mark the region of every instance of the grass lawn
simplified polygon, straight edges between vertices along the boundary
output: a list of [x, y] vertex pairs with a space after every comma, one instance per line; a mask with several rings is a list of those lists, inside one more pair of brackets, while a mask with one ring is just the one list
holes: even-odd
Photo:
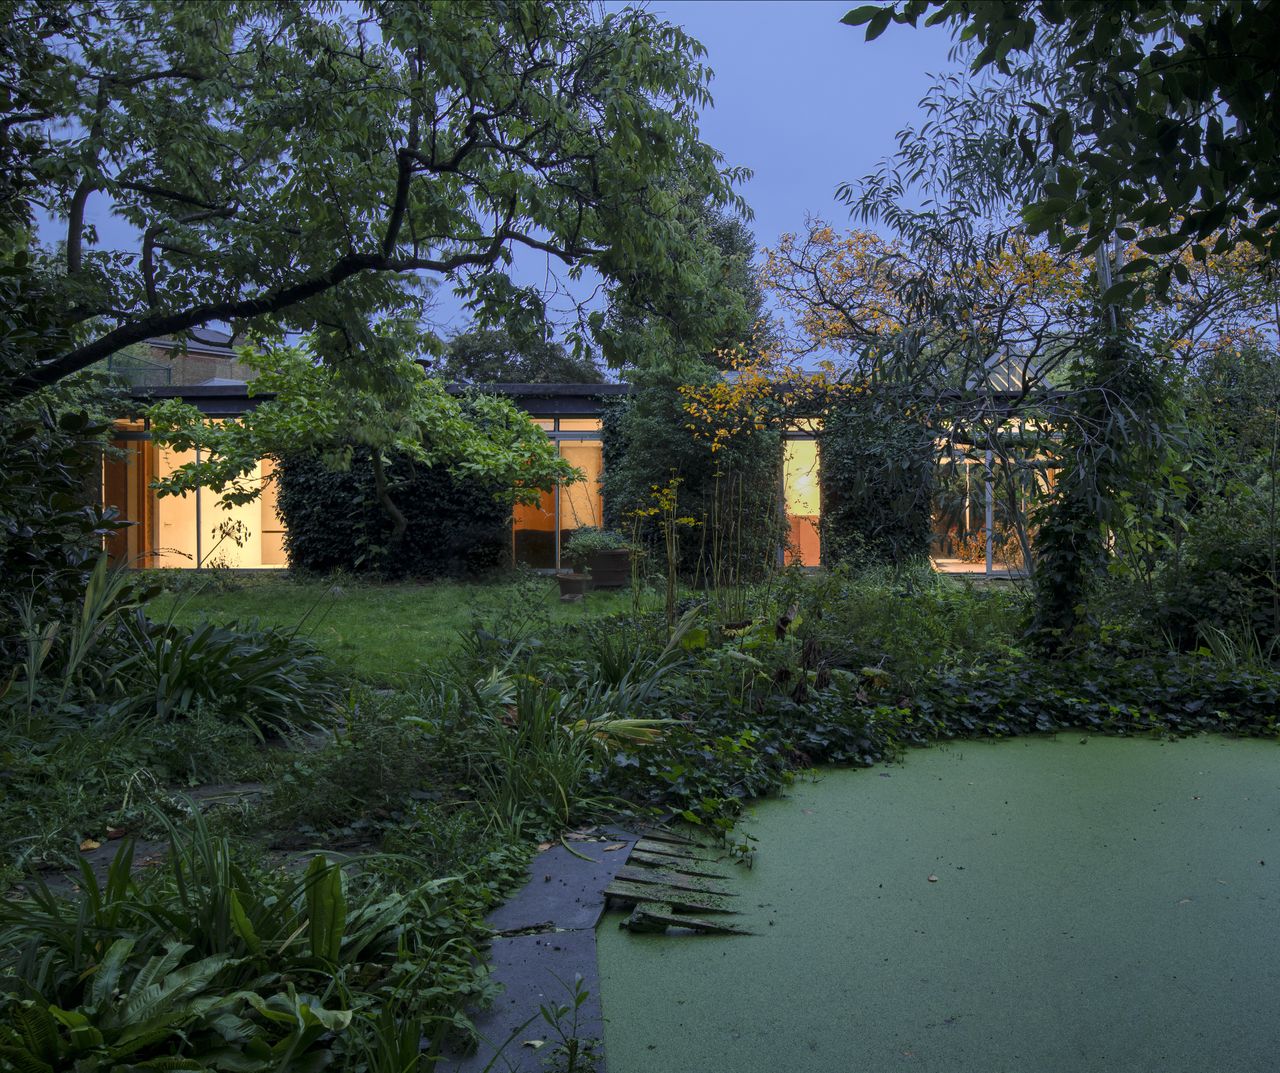
[[[180, 623], [189, 624], [202, 617], [221, 623], [257, 618], [264, 624], [291, 627], [301, 624], [300, 634], [311, 639], [349, 674], [376, 685], [403, 685], [422, 669], [442, 657], [477, 617], [484, 624], [512, 630], [521, 617], [563, 623], [630, 608], [632, 599], [627, 591], [591, 594], [581, 603], [561, 603], [553, 578], [535, 578], [518, 581], [373, 584], [361, 581], [296, 580], [282, 574], [218, 575], [201, 588], [194, 574], [183, 575], [179, 592], [166, 591], [150, 605], [153, 619], [171, 615]], [[162, 580], [172, 584], [172, 574]]]

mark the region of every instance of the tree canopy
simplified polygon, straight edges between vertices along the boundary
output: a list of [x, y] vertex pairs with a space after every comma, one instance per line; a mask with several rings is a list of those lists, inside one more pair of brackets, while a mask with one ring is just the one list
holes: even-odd
[[318, 364], [305, 347], [267, 346], [243, 350], [240, 359], [260, 372], [248, 389], [262, 400], [238, 421], [209, 422], [195, 406], [177, 399], [155, 403], [147, 409], [154, 442], [183, 451], [199, 450], [201, 460], [184, 464], [157, 484], [161, 494], [179, 494], [201, 487], [213, 488], [229, 504], [251, 501], [263, 490], [254, 474], [262, 457], [301, 453], [317, 454], [332, 469], [348, 468], [355, 447], [369, 448], [377, 496], [394, 524], [393, 538], [402, 535], [407, 521], [388, 491], [384, 468], [392, 458], [402, 457], [423, 465], [444, 467], [455, 478], [494, 487], [513, 501], [537, 502], [540, 490], [581, 478], [581, 473], [557, 454], [554, 443], [508, 399], [482, 394], [455, 397], [411, 359], [402, 359], [393, 370], [394, 389], [363, 391], [335, 384], [336, 371]]
[[1245, 243], [1269, 259], [1280, 257], [1280, 114], [1275, 102], [1280, 86], [1280, 10], [1267, 0], [1119, 0], [1103, 3], [1026, 0], [1016, 3], [975, 3], [970, 0], [908, 0], [883, 6], [865, 5], [849, 12], [844, 21], [867, 26], [866, 39], [875, 39], [892, 23], [950, 23], [970, 50], [972, 72], [995, 78], [968, 97], [971, 116], [991, 104], [989, 130], [1000, 145], [1007, 182], [1021, 186], [1020, 206], [1026, 226], [1068, 251], [1091, 252], [1113, 239], [1136, 241], [1139, 251], [1108, 290], [1113, 302], [1140, 293], [1149, 282], [1161, 294], [1174, 278], [1185, 285], [1190, 270], [1180, 251], [1199, 261]]
[[459, 333], [449, 340], [443, 357], [433, 370], [447, 380], [474, 384], [497, 383], [600, 383], [604, 377], [591, 354], [573, 355], [559, 342], [544, 338], [519, 340], [507, 329], [473, 329]]
[[[64, 332], [34, 346], [10, 393], [30, 393], [140, 340], [220, 321], [239, 333], [309, 332], [318, 358], [361, 373], [387, 371], [396, 360], [377, 324], [389, 314], [429, 317], [432, 284], [452, 286], [481, 322], [538, 322], [545, 314], [540, 294], [513, 281], [507, 270], [521, 248], [574, 276], [589, 269], [645, 307], [683, 309], [682, 331], [716, 335], [724, 317], [715, 289], [689, 275], [690, 241], [669, 177], [714, 205], [740, 205], [730, 186], [737, 176], [697, 134], [697, 111], [709, 102], [702, 46], [644, 9], [603, 10], [589, 1], [409, 4], [375, 0], [339, 6], [321, 2], [171, 4], [144, 0], [6, 0], [0, 61], [21, 92], [6, 99], [4, 154], [13, 181], [2, 190], [11, 225], [47, 213], [63, 228], [57, 249], [33, 250], [35, 270], [57, 294]], [[126, 222], [135, 239], [128, 249], [107, 248], [88, 221], [98, 212]]]

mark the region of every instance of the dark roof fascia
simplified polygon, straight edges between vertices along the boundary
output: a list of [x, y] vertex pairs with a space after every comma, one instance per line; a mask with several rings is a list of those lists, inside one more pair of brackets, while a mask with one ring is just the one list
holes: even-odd
[[195, 406], [200, 412], [209, 416], [228, 417], [239, 416], [267, 400], [274, 398], [273, 393], [263, 393], [250, 396], [245, 385], [168, 385], [151, 387], [138, 387], [131, 391], [130, 398], [139, 406], [169, 399], [179, 399]]
[[[598, 416], [605, 398], [623, 397], [630, 390], [627, 384], [449, 384], [446, 389], [452, 394], [461, 395], [470, 390], [509, 397], [530, 415]], [[168, 385], [135, 388], [130, 397], [139, 405], [175, 398], [188, 402], [205, 414], [212, 416], [237, 416], [274, 397], [270, 392], [250, 396], [245, 385]]]
[[607, 400], [624, 397], [630, 390], [630, 385], [613, 383], [605, 384], [583, 384], [579, 383], [547, 384], [503, 383], [465, 384], [452, 383], [446, 387], [451, 394], [461, 395], [470, 391], [507, 397], [532, 417], [599, 417]]

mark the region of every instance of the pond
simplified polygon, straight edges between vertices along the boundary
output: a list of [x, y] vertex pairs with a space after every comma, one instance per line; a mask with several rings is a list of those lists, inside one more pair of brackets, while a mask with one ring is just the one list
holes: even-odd
[[1280, 1066], [1280, 750], [1275, 743], [1206, 737], [1175, 742], [1062, 735], [997, 743], [969, 743], [910, 752], [900, 765], [824, 772], [753, 808], [743, 828], [759, 840], [755, 867], [732, 870], [749, 937], [646, 936], [619, 930], [620, 913], [610, 913], [600, 925], [598, 949], [609, 1073], [794, 1073], [848, 1071], [1098, 1073], [1257, 1073]]

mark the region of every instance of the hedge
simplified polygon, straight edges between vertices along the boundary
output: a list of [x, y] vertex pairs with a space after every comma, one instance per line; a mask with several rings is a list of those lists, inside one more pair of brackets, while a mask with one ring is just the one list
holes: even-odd
[[932, 437], [926, 427], [883, 399], [861, 398], [833, 407], [825, 416], [820, 439], [822, 514], [821, 528], [823, 561], [827, 566], [839, 563], [897, 565], [928, 555], [931, 540], [934, 463]]
[[369, 450], [357, 447], [348, 470], [330, 471], [316, 455], [289, 455], [280, 459], [278, 507], [287, 530], [285, 539], [291, 568], [310, 573], [348, 572], [390, 577], [462, 577], [493, 570], [509, 561], [510, 508], [495, 496], [495, 487], [456, 480], [443, 467], [427, 467], [399, 457], [386, 467], [389, 494], [409, 522], [402, 538], [392, 543], [393, 522], [376, 498]]

